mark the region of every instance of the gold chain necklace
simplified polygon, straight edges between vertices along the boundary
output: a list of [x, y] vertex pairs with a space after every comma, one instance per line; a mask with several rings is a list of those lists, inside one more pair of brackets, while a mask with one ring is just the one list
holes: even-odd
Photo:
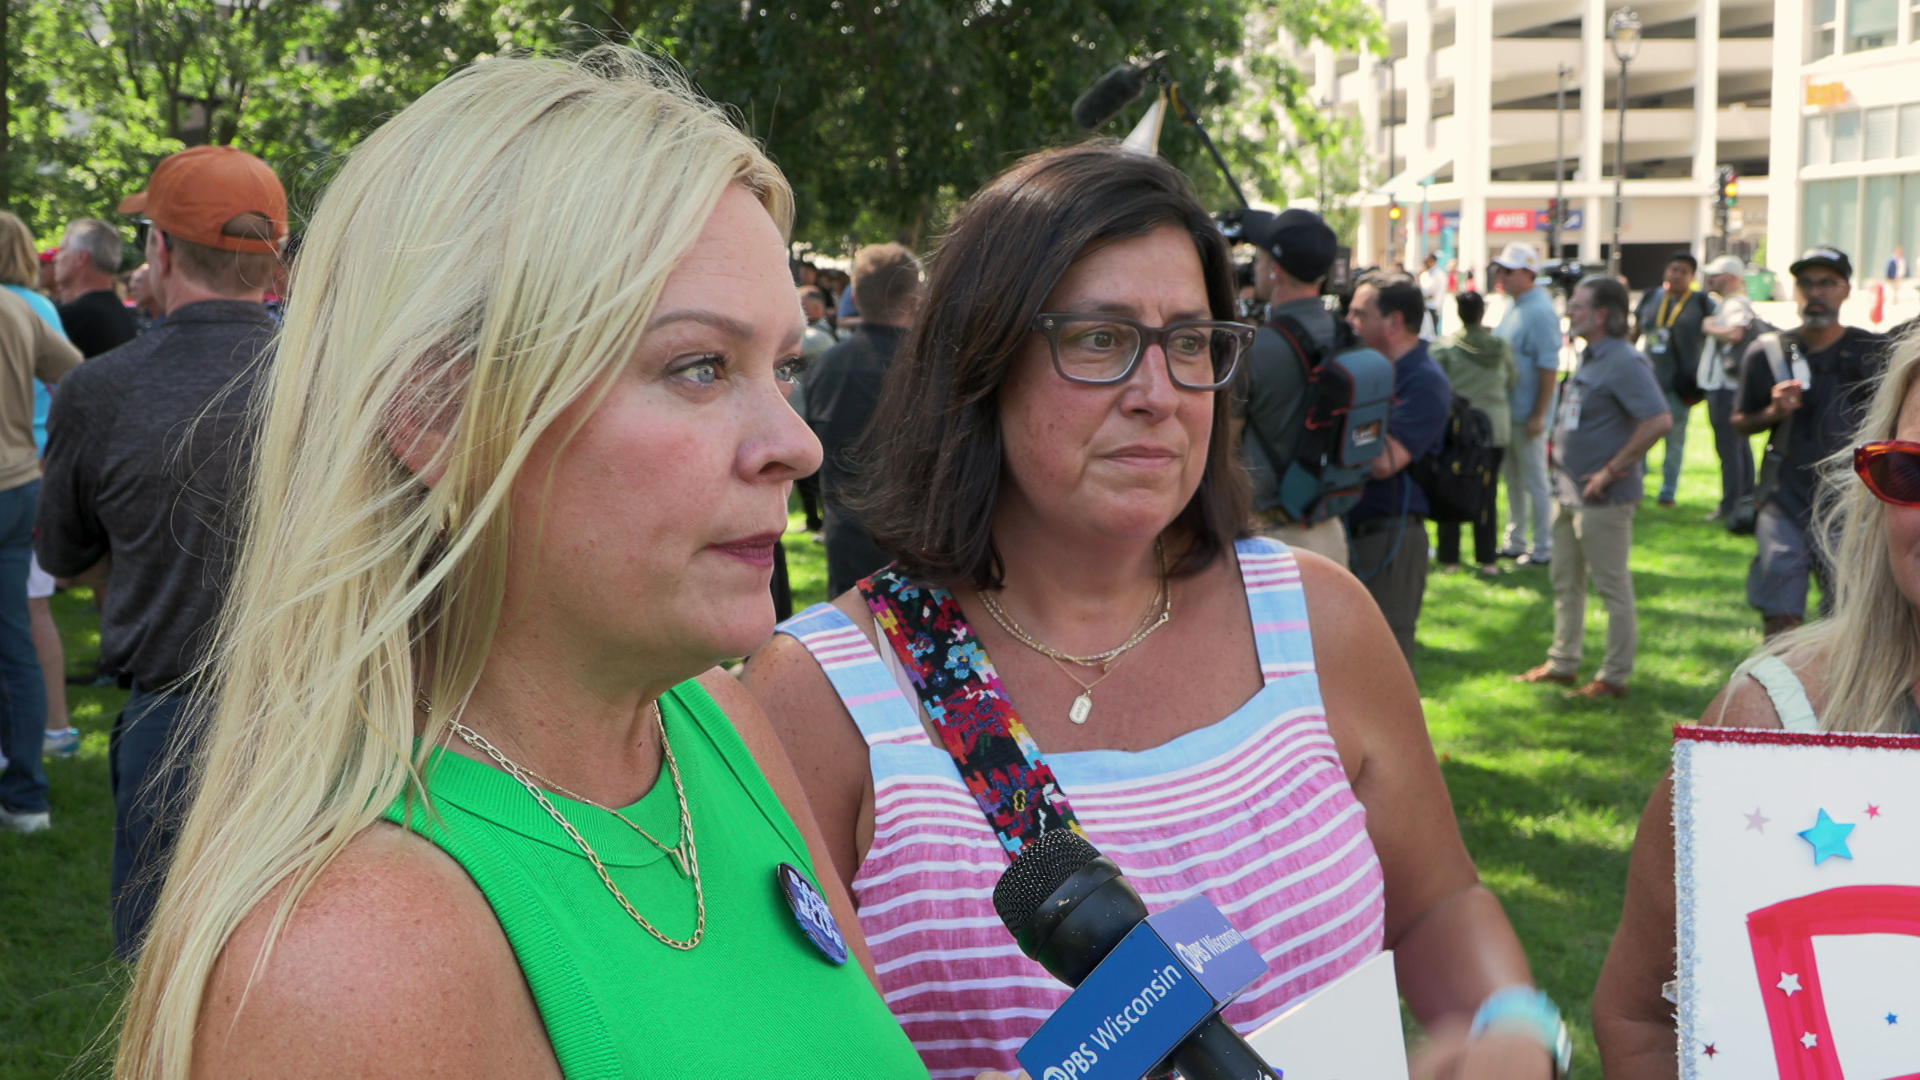
[[[705, 934], [706, 910], [689, 803], [677, 762], [667, 737], [663, 716], [656, 700], [652, 708], [662, 737], [663, 754], [675, 791], [680, 814], [681, 842], [669, 848], [619, 811], [582, 798], [512, 760], [482, 736], [456, 719], [448, 718], [449, 726], [459, 737], [521, 783], [586, 856], [607, 889], [636, 923], [666, 946], [686, 952], [697, 946]], [[560, 794], [612, 814], [668, 856], [683, 877], [691, 877], [697, 910], [696, 926], [691, 937], [681, 941], [666, 935], [641, 915], [618, 886], [590, 844], [535, 783], [535, 779]]]
[[[982, 592], [975, 593], [982, 605], [1001, 628], [1022, 644], [1047, 657], [1081, 689], [1068, 710], [1068, 720], [1077, 725], [1084, 725], [1090, 717], [1093, 689], [1107, 678], [1118, 661], [1160, 627], [1170, 620], [1171, 600], [1163, 548], [1157, 539], [1156, 550], [1160, 565], [1160, 580], [1158, 594], [1150, 603], [1135, 632], [1124, 644], [1105, 652], [1088, 656], [1078, 656], [1061, 652], [1039, 641], [1019, 626], [992, 595]], [[1102, 674], [1091, 683], [1085, 682], [1067, 668], [1066, 663], [1100, 668]], [[1154, 616], [1155, 606], [1160, 608], [1158, 615]]]

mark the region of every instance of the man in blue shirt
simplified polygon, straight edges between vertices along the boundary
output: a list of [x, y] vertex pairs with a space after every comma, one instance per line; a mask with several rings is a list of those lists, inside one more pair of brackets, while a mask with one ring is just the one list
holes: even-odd
[[1552, 409], [1562, 338], [1559, 316], [1547, 291], [1536, 284], [1541, 258], [1531, 245], [1513, 242], [1492, 262], [1490, 273], [1492, 284], [1512, 300], [1495, 333], [1511, 344], [1519, 377], [1510, 394], [1513, 433], [1502, 461], [1503, 478], [1508, 494], [1508, 527], [1501, 555], [1539, 566], [1548, 563], [1552, 554], [1551, 521], [1553, 502], [1550, 496], [1546, 455], [1548, 417]]
[[1428, 568], [1428, 546], [1425, 521], [1429, 506], [1425, 492], [1404, 472], [1409, 464], [1441, 449], [1452, 396], [1450, 384], [1419, 336], [1426, 310], [1424, 296], [1412, 277], [1404, 273], [1370, 274], [1357, 287], [1347, 318], [1362, 341], [1395, 363], [1394, 399], [1385, 450], [1374, 460], [1372, 476], [1359, 501], [1347, 515], [1352, 567], [1376, 600], [1406, 657], [1411, 661]]

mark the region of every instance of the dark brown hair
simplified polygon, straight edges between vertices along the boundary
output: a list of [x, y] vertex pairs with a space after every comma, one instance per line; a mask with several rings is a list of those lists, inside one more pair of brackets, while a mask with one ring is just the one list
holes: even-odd
[[1374, 271], [1363, 276], [1358, 284], [1373, 287], [1376, 291], [1376, 305], [1382, 317], [1397, 313], [1401, 315], [1405, 331], [1417, 335], [1421, 331], [1426, 313], [1425, 297], [1412, 276], [1403, 272], [1391, 271]]
[[[865, 486], [850, 501], [873, 540], [914, 578], [944, 587], [999, 588], [1003, 568], [990, 531], [1004, 465], [999, 393], [1046, 298], [1071, 265], [1100, 247], [1171, 224], [1188, 231], [1200, 257], [1211, 315], [1221, 321], [1235, 318], [1233, 266], [1227, 243], [1178, 170], [1163, 160], [1121, 150], [1112, 142], [1094, 142], [1028, 156], [1013, 166], [962, 206], [934, 257], [922, 314], [893, 364], [861, 450]], [[1197, 574], [1247, 529], [1252, 495], [1229, 425], [1231, 393], [1216, 391], [1208, 459], [1198, 490], [1173, 523], [1188, 541], [1169, 570], [1177, 576]]]

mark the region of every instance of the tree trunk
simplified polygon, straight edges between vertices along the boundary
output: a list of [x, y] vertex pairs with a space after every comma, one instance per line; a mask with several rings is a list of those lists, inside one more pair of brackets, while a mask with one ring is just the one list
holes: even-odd
[[14, 40], [10, 23], [14, 0], [0, 0], [0, 204], [11, 203], [11, 179], [12, 175], [10, 90], [11, 60]]

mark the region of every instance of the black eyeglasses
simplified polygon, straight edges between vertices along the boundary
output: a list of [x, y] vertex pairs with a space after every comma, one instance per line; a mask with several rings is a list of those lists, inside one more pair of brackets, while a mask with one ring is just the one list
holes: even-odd
[[1056, 371], [1068, 381], [1085, 385], [1116, 385], [1131, 378], [1148, 346], [1161, 345], [1173, 384], [1182, 389], [1202, 391], [1220, 390], [1233, 380], [1241, 357], [1255, 339], [1255, 328], [1238, 323], [1206, 320], [1180, 321], [1157, 327], [1117, 315], [1070, 313], [1042, 313], [1030, 325], [1048, 341]]

